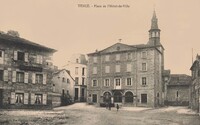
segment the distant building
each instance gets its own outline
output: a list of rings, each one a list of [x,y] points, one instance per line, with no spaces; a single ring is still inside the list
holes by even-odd
[[[151,23],[151,28],[149,31],[149,40],[147,44],[135,45],[128,45],[120,43],[117,43],[103,50],[88,54],[88,103],[100,104],[103,103],[120,103],[125,106],[127,105],[136,106],[155,107],[161,105],[163,105],[164,101],[163,80],[162,74],[164,69],[164,49],[160,41],[160,29],[158,28],[157,19],[155,12],[154,11]]]
[[[0,107],[3,108],[52,108],[52,102],[50,92],[52,92],[52,87],[51,83],[52,73],[54,71],[54,67],[51,61],[53,54],[56,50],[37,44],[19,37],[20,36],[14,36],[3,33],[0,33]]]
[[[190,96],[191,98],[190,93],[191,78],[192,77],[184,74],[171,74],[169,78],[169,80],[166,85],[166,98],[165,103],[166,105],[179,106],[189,106]]]
[[[83,102],[86,101],[87,89],[87,61],[85,55],[81,54],[73,54],[70,60],[66,66],[63,68],[65,68],[70,71],[70,74],[75,81],[74,92],[74,101],[79,101]]]
[[[197,54],[196,59],[192,65],[190,69],[192,74],[192,79],[191,94],[191,103],[190,107],[194,110],[198,112],[200,112],[200,56],[198,55]]]
[[[53,105],[54,106],[58,106],[70,104],[73,102],[74,96],[74,84],[75,84],[74,80],[71,76],[69,71],[64,69],[60,70],[54,73],[53,76],[52,82],[53,84],[53,93],[56,93],[58,94],[56,95],[60,97],[58,98],[54,98],[52,99]],[[57,94],[55,94],[53,94],[55,95]]]

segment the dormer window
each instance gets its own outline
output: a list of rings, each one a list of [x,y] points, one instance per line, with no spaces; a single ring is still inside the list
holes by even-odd
[[[24,61],[24,55],[26,55],[22,52],[19,52],[18,50],[17,56],[18,54],[17,59],[18,60]]]
[[[79,63],[79,59],[76,59],[76,63]]]

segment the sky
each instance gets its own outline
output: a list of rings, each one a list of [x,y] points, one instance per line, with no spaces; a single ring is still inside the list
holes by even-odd
[[[101,50],[106,48],[118,42],[119,39],[122,39],[121,43],[130,45],[141,44],[146,44],[148,41],[148,31],[150,27],[154,8],[158,19],[158,25],[161,30],[161,42],[165,49],[165,69],[170,69],[172,74],[186,74],[190,75],[190,68],[192,64],[192,54],[194,59],[195,59],[198,52],[200,55],[200,33],[199,35],[200,23],[200,0],[123,0],[16,0],[0,0],[0,31],[6,32],[9,30],[13,30],[18,31],[21,37],[57,50],[53,57],[54,66],[55,65],[61,68],[63,67],[74,53],[78,53],[87,54],[95,51],[96,49]],[[112,8],[106,7],[93,7],[96,5],[100,6],[107,5],[126,5],[123,7],[116,7]],[[90,8],[81,7],[77,4],[89,4]]]

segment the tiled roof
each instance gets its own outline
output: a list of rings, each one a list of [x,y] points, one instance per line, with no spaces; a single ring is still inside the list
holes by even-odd
[[[170,76],[170,80],[169,85],[187,85],[191,84],[191,76],[183,74],[171,74]]]
[[[2,40],[4,40],[12,42],[18,44],[23,44],[32,46],[44,49],[49,51],[56,52],[56,50],[42,45],[35,43],[20,37],[9,35],[4,33],[0,33],[0,42],[2,38]]]

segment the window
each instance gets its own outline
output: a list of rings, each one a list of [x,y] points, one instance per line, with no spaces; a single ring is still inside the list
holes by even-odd
[[[17,77],[16,75],[17,81],[18,82],[24,82],[24,72],[17,72]]]
[[[92,80],[92,86],[96,87],[97,85],[97,80]]]
[[[42,94],[35,94],[35,104],[42,104]]]
[[[131,72],[131,64],[127,64],[127,72]]]
[[[144,85],[144,87],[147,83],[146,84],[147,80],[146,82],[146,77],[142,77],[142,85]]]
[[[24,94],[22,93],[16,93],[15,96],[15,100],[16,98],[15,103],[22,104],[24,103]]]
[[[121,86],[121,80],[119,79],[115,79],[115,85],[117,86]]]
[[[116,65],[116,66],[115,69],[116,67],[116,72],[120,72],[120,65]]]
[[[85,78],[82,78],[82,85],[86,84],[85,83]]]
[[[82,74],[84,77],[85,73],[85,68],[82,68]]]
[[[97,63],[97,57],[93,57],[93,62],[96,63]]]
[[[79,59],[76,59],[76,63],[79,63]]]
[[[110,79],[105,79],[104,82],[104,86],[110,86]]]
[[[41,55],[37,55],[36,58],[36,63],[41,64],[43,63],[43,59]]]
[[[131,60],[131,53],[127,53],[127,60]]]
[[[79,83],[79,77],[75,77],[75,84],[78,85]]]
[[[116,61],[119,61],[120,59],[120,54],[116,54]]]
[[[142,63],[142,71],[147,71],[147,64],[146,63]]]
[[[67,77],[67,83],[70,83],[70,81]]]
[[[93,74],[97,74],[97,67],[93,67]]]
[[[110,66],[105,66],[105,73],[110,73]]]
[[[39,83],[43,83],[43,74],[36,74],[36,80],[35,78],[36,81],[34,82]]]
[[[0,70],[0,81],[3,81],[3,70]]]
[[[75,75],[78,75],[78,67],[75,67]]]
[[[147,94],[141,94],[141,103],[147,103]]]
[[[66,82],[66,80],[63,76],[62,81],[62,82]]]
[[[145,51],[141,53],[141,57],[143,58],[147,58],[147,52]]]
[[[105,60],[107,63],[110,59],[110,56],[108,55],[105,56]]]
[[[131,78],[127,78],[127,86],[131,86],[132,84],[132,79]]]
[[[24,52],[19,52],[18,50],[17,55],[17,60],[25,61],[24,60],[24,54],[25,56]]]

